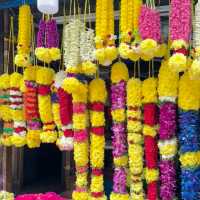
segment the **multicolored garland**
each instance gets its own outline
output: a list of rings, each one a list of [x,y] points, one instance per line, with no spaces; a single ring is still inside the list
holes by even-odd
[[[176,119],[177,109],[176,101],[178,93],[178,87],[179,75],[175,72],[170,70],[168,65],[168,61],[164,61],[161,66],[159,72],[159,78],[158,91],[160,103],[160,113],[159,122],[160,126],[159,131],[159,141],[158,145],[160,152],[160,158],[161,160],[159,165],[160,169],[160,198],[163,200],[171,200],[175,199],[176,193],[176,174],[175,157],[177,153],[177,139],[176,137],[177,123]]]
[[[192,26],[191,25],[192,21],[191,17],[192,9],[192,1],[190,0],[171,0],[170,11],[170,18],[169,27],[170,35],[169,35],[171,43],[171,49],[173,53],[172,57],[170,57],[169,62],[169,66],[174,70],[178,72],[180,72],[186,70],[187,66],[187,60],[189,43],[191,35],[191,30]]]
[[[162,46],[160,45],[161,43],[161,31],[160,12],[155,9],[155,5],[154,0],[152,4],[148,1],[147,0],[147,4],[142,6],[141,11],[141,13],[139,19],[139,32],[142,40],[140,44],[140,50],[141,58],[146,61],[148,61],[155,57],[156,57],[157,51],[160,51]],[[165,53],[165,51],[162,52]]]
[[[40,139],[41,127],[41,123],[39,114],[38,103],[38,86],[36,82],[36,78],[37,68],[36,66],[32,66],[27,68],[26,68],[24,72],[25,91],[24,94],[24,105],[25,117],[27,124],[27,144],[29,148],[35,148],[39,147],[41,142]]]
[[[41,132],[40,137],[41,141],[44,143],[54,143],[57,139],[57,133],[55,129],[55,125],[53,117],[52,108],[51,94],[51,90],[50,88],[54,78],[54,73],[53,69],[44,67],[38,67],[37,71],[36,80],[36,81],[38,85],[38,96],[39,112],[41,120],[43,124],[43,132]]]
[[[157,118],[158,114],[157,101],[158,101],[157,96],[157,79],[153,78],[149,78],[143,81],[142,90],[144,109],[144,123],[143,132],[144,136],[145,156],[145,164],[146,162],[145,176],[147,184],[147,199],[150,200],[157,200],[158,198],[158,181],[159,177],[158,162],[158,149],[156,136],[157,134],[157,125],[158,121]]]
[[[199,132],[200,128],[199,109],[200,105],[199,104],[199,94],[200,86],[199,81],[190,80],[188,72],[186,73],[180,78],[179,91],[179,97],[178,101],[179,109],[179,135],[180,151],[181,173],[181,199],[186,200],[190,199],[191,200],[195,200],[199,199],[200,189],[199,184],[200,186],[200,141]]]
[[[74,157],[76,168],[76,187],[72,195],[73,200],[88,200],[89,195],[88,188],[88,175],[89,153],[88,135],[87,126],[87,118],[88,120],[87,108],[88,88],[86,83],[80,81],[76,78],[66,78],[63,83],[62,87],[67,93],[72,94],[73,102],[73,118],[74,140]]]
[[[16,146],[17,147],[21,147],[25,145],[26,143],[26,124],[23,107],[23,91],[20,91],[21,84],[23,81],[23,75],[17,72],[14,72],[14,73],[10,75],[10,106],[13,123],[14,129],[12,139],[12,144]]]
[[[116,48],[115,44],[114,25],[114,4],[113,0],[97,0],[96,3],[96,36],[95,40],[96,44],[96,53],[95,51],[97,61],[103,66],[107,66],[111,65],[113,61],[117,58],[118,54],[117,48]]]
[[[141,109],[142,103],[142,84],[140,80],[135,78],[130,78],[127,84],[127,120],[128,140],[128,144],[129,166],[131,179],[130,192],[130,199],[133,200],[144,200],[145,196],[144,197],[143,180],[143,145],[142,124],[142,113]]]
[[[57,90],[57,96],[60,109],[60,116],[62,133],[64,133],[58,138],[57,143],[56,143],[60,150],[68,150],[68,151],[73,149],[73,139],[72,114],[73,110],[72,103],[72,99],[71,95],[64,91],[62,87],[62,84],[64,80],[66,77],[66,75],[64,71],[61,71],[56,75],[55,80],[55,86]]]
[[[105,142],[104,131],[105,123],[104,108],[107,97],[107,94],[105,82],[101,79],[97,78],[90,82],[89,87],[89,91],[90,113],[91,130],[90,137],[90,158],[92,170],[91,187],[90,185],[91,195],[91,200],[105,200],[107,199],[104,193],[103,169],[104,165],[104,154]]]
[[[57,25],[55,19],[50,19],[46,21],[43,19],[40,20],[39,28],[37,36],[37,47],[35,50],[35,54],[37,58],[38,59],[46,63],[49,63],[53,61],[57,61],[57,60],[61,59],[61,53],[59,47],[59,34],[57,29]]]
[[[127,143],[126,132],[125,122],[126,116],[125,112],[126,104],[126,83],[128,80],[129,76],[127,67],[124,63],[120,62],[116,62],[112,67],[111,74],[111,78],[112,84],[111,91],[112,113],[111,111],[113,121],[112,132],[113,130],[112,143],[113,149],[114,165],[115,165],[113,181],[114,183],[113,187],[113,191],[110,198],[112,200],[128,200],[129,196],[126,190],[126,168],[128,164],[127,147],[126,148]]]
[[[29,5],[22,5],[19,9],[19,16],[18,35],[18,41],[17,50],[17,54],[14,61],[17,66],[20,67],[26,67],[30,65],[30,53],[31,41],[32,17],[31,10]]]
[[[0,86],[2,90],[2,99],[4,100],[2,103],[1,108],[2,114],[1,112],[1,117],[3,121],[3,134],[1,137],[1,143],[5,146],[12,146],[12,142],[13,126],[12,118],[11,114],[10,103],[10,75],[6,73],[2,75],[1,76],[1,81]]]

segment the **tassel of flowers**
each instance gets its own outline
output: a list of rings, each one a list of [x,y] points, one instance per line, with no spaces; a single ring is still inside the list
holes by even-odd
[[[127,67],[124,63],[120,62],[116,62],[112,67],[111,74],[112,87],[111,88],[111,93],[112,113],[111,111],[113,121],[112,132],[113,130],[112,143],[113,148],[114,166],[115,166],[113,179],[114,183],[113,187],[113,191],[110,198],[112,200],[128,200],[129,196],[126,189],[126,168],[128,163],[127,148],[126,128],[125,125],[126,113],[125,115],[126,99],[126,83],[128,80],[129,76]]]
[[[192,1],[190,0],[171,0],[170,11],[170,17],[169,28],[170,33],[171,49],[173,53],[172,57],[170,57],[169,62],[169,66],[174,70],[178,72],[180,72],[186,70],[187,66],[187,60],[189,43],[191,35],[192,30],[191,32],[192,25],[191,27],[192,18],[191,20],[192,5]]]
[[[143,149],[142,120],[142,113],[141,109],[142,103],[142,84],[140,80],[135,78],[130,78],[127,84],[127,120],[128,140],[128,144],[129,166],[131,179],[130,192],[130,199],[133,200],[144,200],[143,179],[143,153],[144,155]]]
[[[157,108],[157,79],[153,78],[149,78],[145,80],[144,81],[142,87],[143,100],[144,108],[144,123],[143,132],[144,136],[145,158],[146,167],[145,172],[145,177],[147,184],[147,199],[150,200],[157,200],[158,198],[158,180],[159,176],[158,165],[158,149],[156,137],[157,133],[157,113],[158,109]]]
[[[72,94],[73,102],[73,119],[74,141],[74,157],[76,168],[76,187],[72,195],[73,200],[88,200],[89,196],[88,189],[88,172],[89,156],[89,152],[87,124],[87,107],[88,89],[87,84],[78,80],[77,78],[66,78],[63,82],[62,88],[67,92],[67,93]]]
[[[24,72],[25,91],[24,94],[24,107],[25,117],[27,124],[27,135],[26,140],[27,138],[27,144],[29,148],[35,148],[39,147],[41,142],[40,139],[41,128],[41,124],[38,107],[38,86],[36,82],[36,75],[37,67],[33,66],[26,68]]]
[[[159,165],[160,169],[160,198],[163,200],[171,200],[175,199],[176,195],[176,175],[175,158],[177,151],[177,140],[176,136],[177,124],[176,118],[177,108],[176,101],[178,93],[178,85],[179,75],[175,72],[170,70],[168,65],[168,61],[164,61],[160,67],[159,76],[158,92],[159,96],[160,104],[160,113],[159,122],[160,126],[159,131],[159,141],[158,145],[160,152],[160,156],[161,160]]]
[[[96,58],[100,64],[104,66],[108,66],[112,64],[113,61],[117,58],[118,54],[117,48],[116,48],[115,44],[114,27],[114,4],[113,0],[97,0],[96,3],[96,36],[95,40],[96,44],[96,53],[95,51]]]
[[[3,133],[1,137],[1,143],[7,147],[12,146],[12,142],[13,126],[12,118],[11,114],[10,103],[10,75],[6,73],[1,76],[1,81],[0,86],[2,90],[2,97],[3,101],[1,105],[1,117],[3,121]]]
[[[14,129],[12,139],[12,144],[16,146],[17,147],[21,147],[25,145],[26,143],[26,122],[24,117],[23,104],[23,95],[22,91],[20,91],[21,84],[23,80],[23,76],[19,73],[18,72],[14,72],[11,76],[10,74],[10,106],[13,123]]]
[[[60,150],[65,151],[63,150],[69,151],[73,149],[73,137],[72,116],[73,112],[72,99],[71,95],[64,91],[62,87],[61,87],[63,82],[66,77],[66,75],[64,71],[60,71],[57,75],[55,79],[55,83],[54,84],[57,90],[57,96],[60,109],[60,114],[59,112],[61,122],[62,136],[61,134],[57,141],[57,146],[58,146]]]
[[[43,130],[40,135],[40,138],[43,143],[54,143],[57,139],[57,133],[55,130],[55,125],[53,117],[52,108],[51,94],[51,90],[50,88],[54,78],[54,73],[53,69],[44,67],[38,67],[37,71],[36,80],[36,81],[38,85],[38,95],[39,111],[40,117],[43,124]]]
[[[103,169],[104,165],[104,154],[105,142],[104,131],[105,123],[104,108],[107,97],[107,94],[105,82],[101,79],[97,78],[90,82],[89,86],[89,90],[90,112],[90,119],[91,125],[90,142],[91,140],[90,149],[90,157],[92,170],[91,187],[91,200],[105,200],[107,199],[104,193]]]
[[[180,150],[179,148],[180,153],[181,173],[181,199],[186,200],[190,199],[191,200],[195,200],[199,199],[200,187],[199,188],[200,182],[200,141],[199,132],[200,128],[199,123],[200,125],[199,112],[199,92],[200,88],[199,81],[190,80],[188,72],[186,73],[180,78],[179,91],[179,97],[178,101],[179,109],[179,135],[178,133],[179,138]]]

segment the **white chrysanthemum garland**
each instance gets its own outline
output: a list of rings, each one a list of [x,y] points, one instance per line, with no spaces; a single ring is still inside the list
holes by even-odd
[[[191,79],[200,79],[200,2],[197,2],[196,6],[195,7],[195,13],[193,23],[194,24],[193,27],[194,28],[193,33],[193,39],[194,55],[194,59],[190,69],[189,70],[189,74]]]

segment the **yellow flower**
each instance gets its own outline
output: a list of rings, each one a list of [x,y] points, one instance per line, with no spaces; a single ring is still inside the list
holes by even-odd
[[[128,163],[128,156],[126,155],[118,157],[114,157],[114,163],[116,167],[126,167]]]
[[[36,77],[36,82],[39,84],[44,85],[48,85],[52,84],[54,77],[55,73],[53,69],[52,68],[42,67],[38,67]]]
[[[96,74],[97,70],[97,65],[93,63],[90,61],[86,61],[82,63],[82,72],[85,74],[90,76]]]
[[[188,71],[189,71],[189,73],[190,79],[195,80],[200,80],[200,61],[197,59],[195,59],[192,63],[192,64]]]
[[[157,42],[155,40],[151,39],[147,39],[143,40],[140,44],[140,49],[142,54],[152,57],[154,56],[157,46]]]
[[[41,130],[28,130],[26,138],[27,140],[27,146],[30,148],[36,148],[40,147],[40,142],[41,144],[40,138],[40,134]]]
[[[150,136],[155,137],[157,135],[157,131],[156,127],[152,127],[148,125],[144,125],[143,130],[144,137],[145,136]]]
[[[176,50],[180,49],[184,47],[186,50],[188,48],[188,44],[183,40],[179,39],[181,40],[174,40],[171,45],[171,49]]]
[[[197,152],[191,152],[185,153],[179,156],[181,157],[179,158],[181,163],[182,167],[190,168],[192,167],[199,166],[200,164],[200,153],[199,151]]]
[[[110,198],[110,200],[129,200],[129,195],[128,194],[124,194],[116,193],[112,192]]]
[[[187,68],[187,59],[185,55],[181,53],[176,53],[172,55],[169,59],[169,67],[176,72],[181,72],[186,70]]]
[[[88,200],[89,196],[90,195],[86,192],[80,192],[74,191],[72,195],[72,199],[75,200]]]
[[[148,184],[149,183],[150,183],[158,180],[159,176],[159,171],[156,169],[150,169],[146,168],[145,171],[145,178]]]
[[[121,122],[125,121],[126,116],[125,115],[125,110],[123,109],[117,109],[115,110],[114,110],[111,112],[113,120],[117,122]]]

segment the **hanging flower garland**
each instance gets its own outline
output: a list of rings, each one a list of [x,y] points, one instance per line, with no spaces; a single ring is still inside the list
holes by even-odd
[[[199,123],[200,125],[199,116],[199,94],[200,86],[198,81],[190,80],[188,72],[186,73],[180,78],[179,91],[179,97],[178,101],[179,109],[179,135],[180,151],[181,173],[181,198],[184,200],[188,199],[195,200],[199,198],[199,194],[200,190],[199,186],[200,182],[200,148],[199,141],[200,143],[199,132]]]
[[[129,1],[127,0],[123,0],[121,1],[120,28],[121,33],[120,37],[121,43],[120,41],[119,52],[120,56],[125,59],[131,59],[129,60],[135,61],[139,60],[140,56],[139,45],[140,40],[138,23],[142,4],[142,0],[133,0]]]
[[[117,58],[118,54],[117,48],[116,48],[115,44],[114,25],[114,9],[113,0],[97,0],[96,3],[96,36],[95,40],[96,44],[96,53],[95,51],[96,58],[99,63],[104,66],[108,66],[112,64],[113,61]]]
[[[127,83],[129,77],[128,72],[128,70],[125,64],[120,62],[116,62],[112,67],[111,74],[112,87],[111,88],[112,113],[111,111],[113,122],[112,130],[113,132],[112,142],[113,148],[114,163],[115,167],[113,181],[114,181],[113,190],[113,191],[110,198],[112,200],[120,199],[118,200],[128,200],[129,196],[126,190],[126,168],[128,163],[128,159],[126,145],[126,134],[125,121],[126,115],[125,117],[126,97],[126,81]]]
[[[101,79],[97,78],[90,82],[89,86],[89,90],[90,112],[90,117],[91,127],[90,140],[91,144],[90,145],[90,157],[92,170],[91,187],[91,200],[105,200],[107,199],[104,193],[103,169],[104,165],[104,156],[105,142],[104,131],[105,123],[104,108],[107,96],[106,86],[104,81]]]
[[[38,85],[36,82],[36,76],[37,68],[36,66],[32,66],[27,68],[26,68],[24,72],[24,81],[25,85],[24,100],[24,107],[25,117],[27,124],[27,144],[29,148],[36,148],[40,146],[41,140],[40,142],[41,125],[39,113],[38,104]]]
[[[74,141],[74,157],[76,168],[76,187],[72,195],[73,200],[88,200],[89,195],[88,190],[88,182],[87,178],[88,174],[89,154],[87,124],[87,105],[88,91],[87,84],[78,80],[77,78],[66,78],[63,83],[62,87],[67,93],[72,94],[73,102],[73,119]]]
[[[20,67],[26,67],[30,65],[30,56],[31,38],[31,33],[32,21],[32,17],[31,10],[29,5],[22,5],[19,9],[19,16],[18,35],[18,41],[17,50],[17,54],[14,61],[17,66]]]
[[[1,137],[1,143],[6,146],[12,146],[12,140],[11,140],[13,132],[13,124],[11,115],[10,102],[10,75],[6,73],[2,75],[1,74],[1,79],[0,88],[1,88],[3,93],[2,96],[4,101],[3,102],[1,106],[2,111],[1,115],[3,122],[3,133]]]
[[[144,109],[144,123],[143,132],[144,136],[145,156],[145,160],[146,166],[145,173],[145,177],[147,184],[147,199],[150,200],[157,200],[158,198],[158,180],[159,176],[158,165],[158,149],[156,137],[157,133],[157,101],[157,79],[153,78],[149,78],[143,81],[142,90]]]
[[[158,145],[160,152],[160,156],[161,160],[159,165],[160,169],[160,195],[161,199],[166,200],[173,200],[176,195],[176,178],[175,157],[177,152],[177,148],[176,129],[177,129],[176,116],[177,110],[176,101],[178,93],[178,83],[179,77],[176,72],[170,70],[168,65],[168,61],[164,61],[161,66],[159,73],[159,82],[158,87],[159,99],[161,103],[160,106],[160,115],[159,120],[160,124],[159,133],[159,141]]]
[[[15,194],[11,193],[4,191],[0,191],[0,199],[3,200],[14,200],[14,195]]]
[[[44,67],[38,67],[37,71],[36,80],[36,81],[38,85],[38,96],[39,112],[41,120],[43,124],[43,130],[41,134],[40,133],[40,138],[43,143],[54,143],[57,139],[57,133],[55,129],[55,124],[53,119],[52,106],[51,96],[50,94],[51,92],[50,87],[53,81],[54,76],[54,72],[53,69]]]
[[[199,80],[200,78],[200,33],[200,25],[199,27],[200,21],[200,2],[197,2],[195,6],[195,12],[193,26],[193,49],[194,47],[193,52],[194,59],[192,63],[191,68],[189,68],[189,74],[191,79],[194,79]]]
[[[142,143],[143,145],[142,126],[142,113],[141,109],[142,103],[142,84],[140,80],[135,78],[130,78],[127,84],[127,119],[128,141],[128,146],[129,164],[131,180],[130,191],[130,199],[133,200],[137,199],[140,200],[144,200],[145,196],[144,197],[143,182],[143,150]]]
[[[16,72],[14,72],[14,73],[10,75],[10,104],[11,114],[13,122],[14,129],[12,137],[12,144],[16,146],[17,147],[21,147],[25,145],[26,143],[26,122],[24,117],[23,106],[23,95],[21,90],[20,89],[23,78],[23,77],[20,73]]]
[[[79,66],[81,62],[80,49],[80,33],[83,29],[84,31],[84,25],[80,20],[79,18],[73,18],[68,24],[64,26],[63,35],[63,40],[64,60],[64,64],[68,73],[78,73],[79,71],[78,65]]]
[[[63,82],[66,77],[66,75],[64,71],[61,71],[57,73],[55,79],[55,86],[57,90],[57,96],[60,109],[59,108],[59,113],[60,117],[62,134],[60,136],[57,141],[57,146],[58,146],[60,150],[65,151],[63,150],[68,150],[68,151],[73,149],[73,143],[72,116],[72,100],[71,95],[64,91],[62,87],[61,87]]]
[[[141,13],[139,19],[139,32],[142,40],[140,44],[140,50],[141,58],[146,61],[148,61],[155,57],[158,49],[160,50],[161,42],[161,30],[160,13],[155,8],[155,4],[153,0],[153,3],[147,1],[147,4],[142,6],[141,11]],[[166,51],[163,51],[163,55],[165,52]]]
[[[191,23],[191,19],[192,5],[191,0],[173,0],[171,1],[170,10],[170,20],[169,24],[170,34],[171,45],[171,49],[173,53],[172,57],[170,57],[169,62],[169,66],[174,70],[178,72],[184,71],[187,67],[187,64],[188,48],[191,35],[191,27],[192,29]]]
[[[57,60],[61,59],[61,53],[59,47],[59,34],[57,29],[57,25],[55,19],[50,19],[46,21],[43,19],[40,20],[39,28],[37,36],[37,47],[35,50],[35,54],[38,60],[42,61],[46,63],[49,63],[53,61],[57,61]]]

